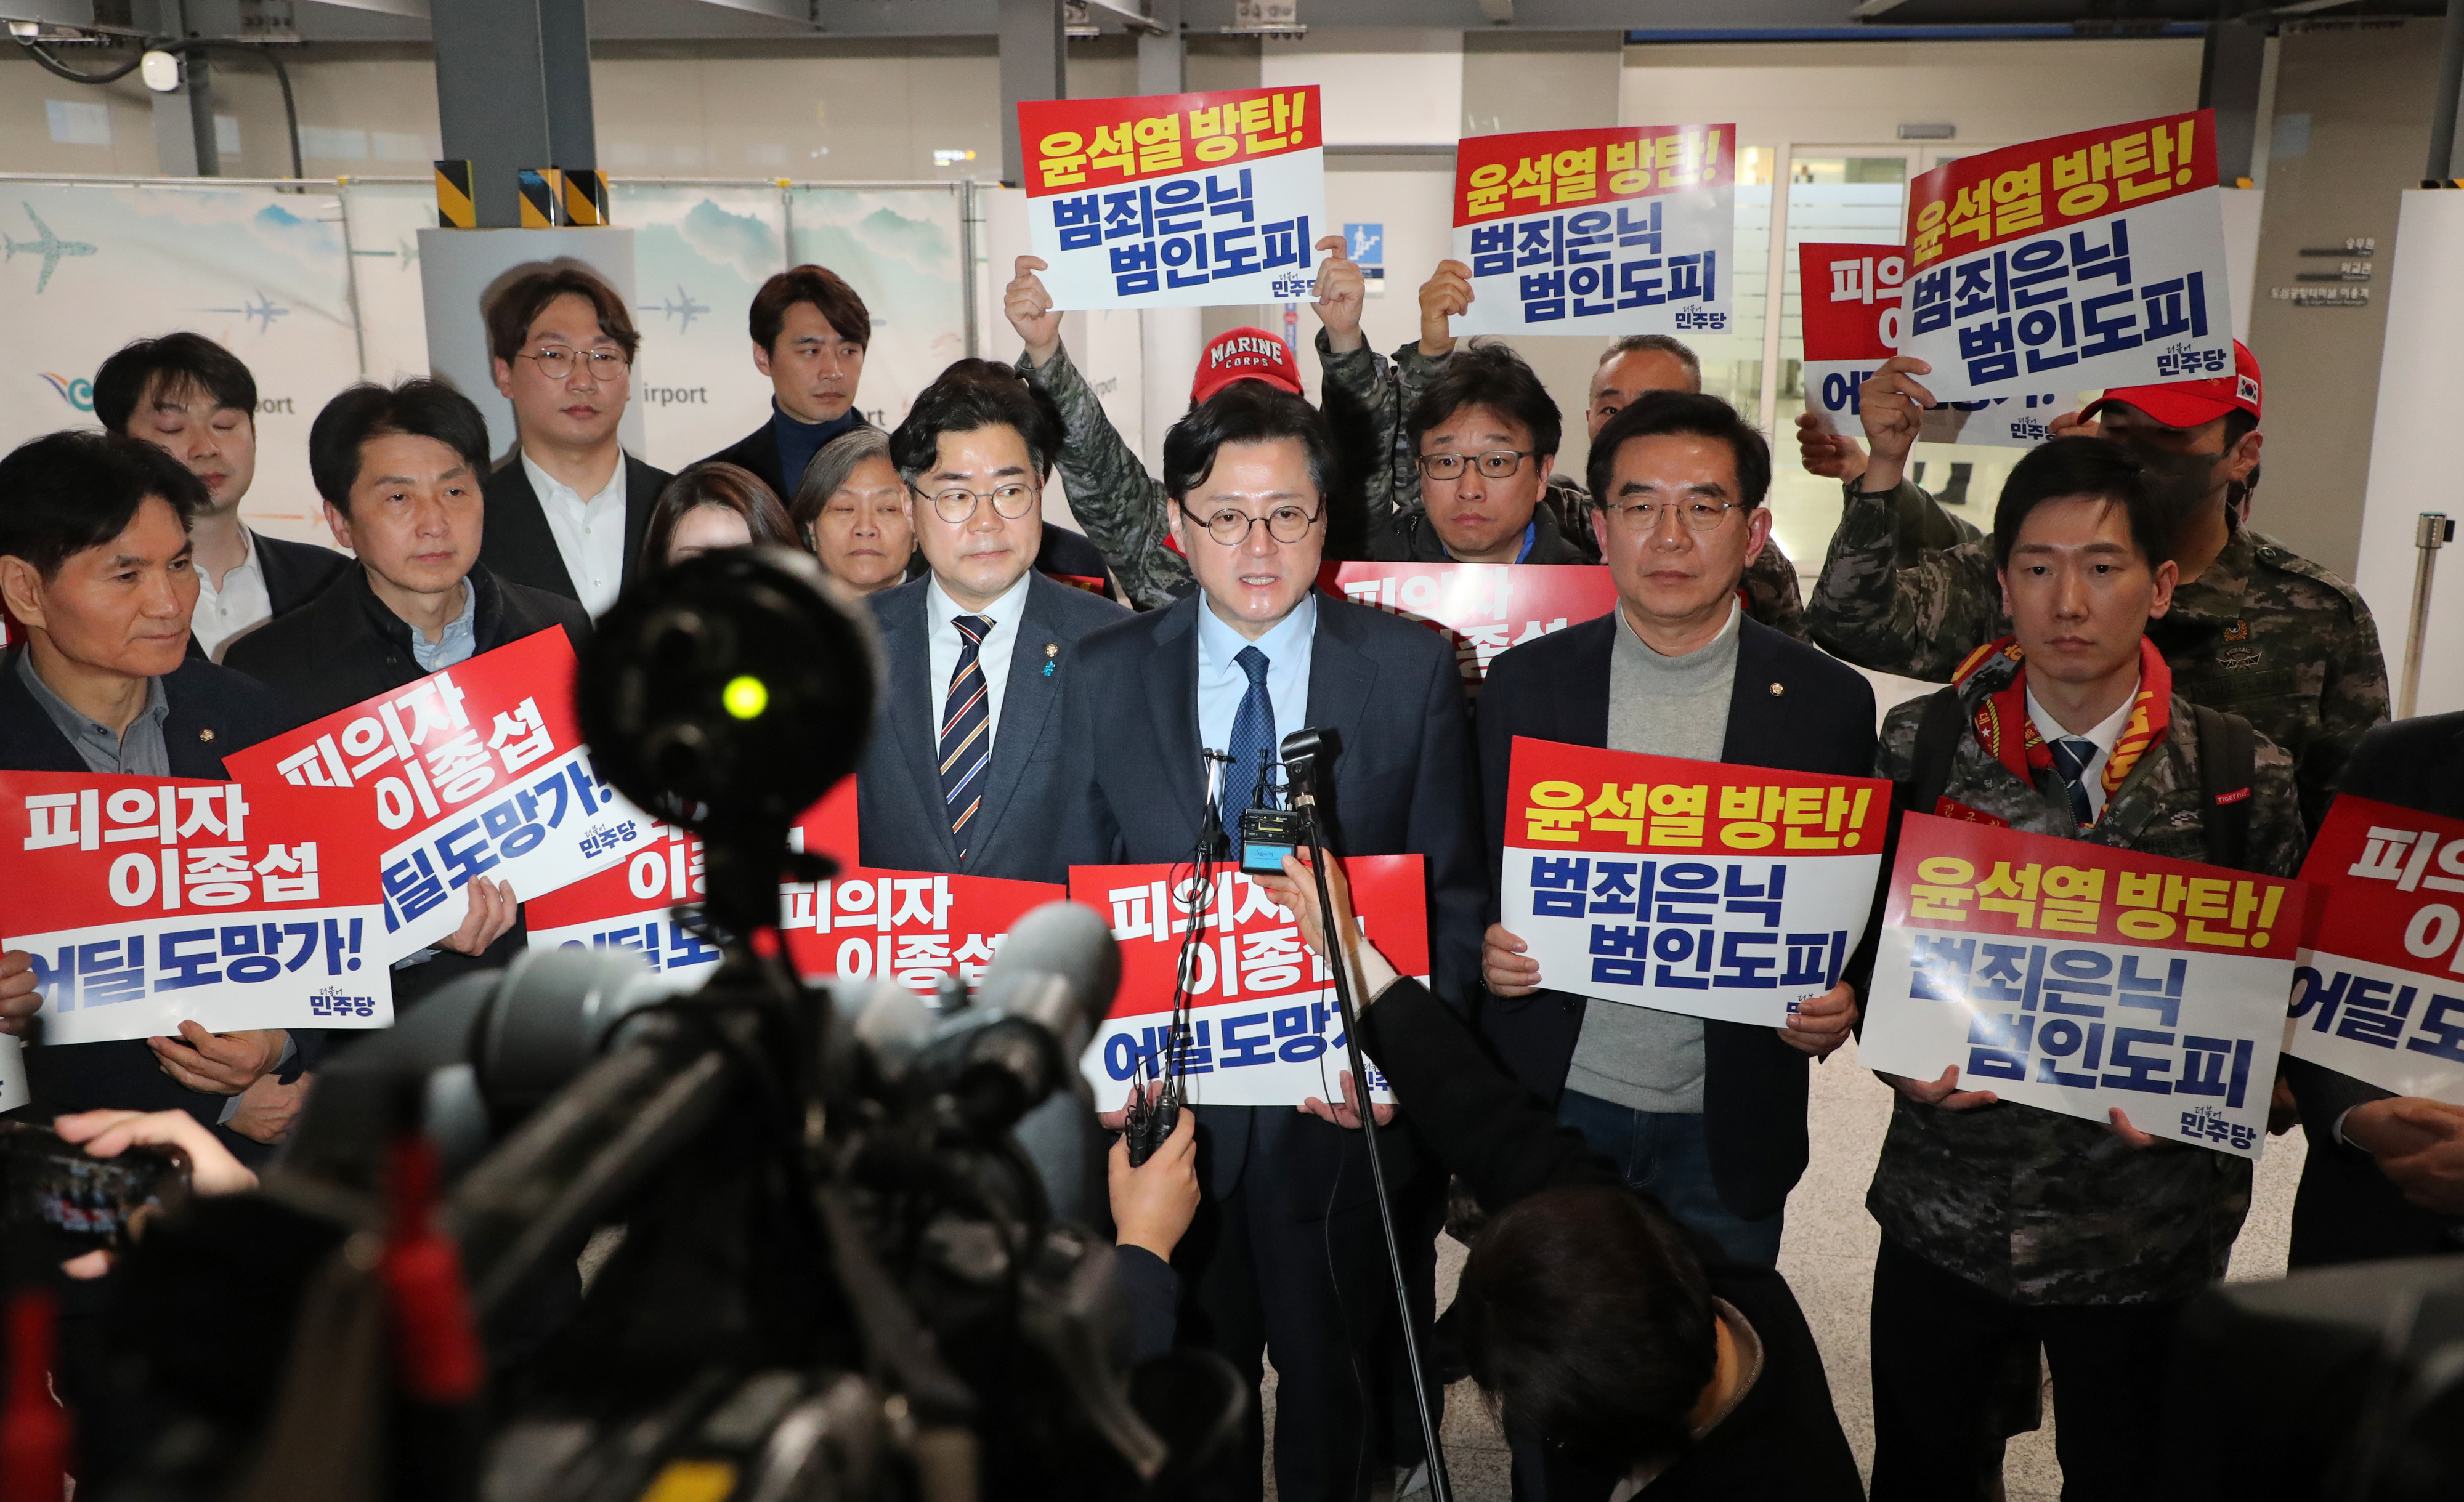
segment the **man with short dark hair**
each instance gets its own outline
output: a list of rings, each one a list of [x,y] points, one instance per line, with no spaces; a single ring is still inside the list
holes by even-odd
[[[560,263],[521,274],[496,291],[484,310],[496,388],[512,404],[517,431],[515,459],[483,479],[488,521],[482,561],[501,579],[577,599],[592,619],[605,612],[634,576],[649,517],[670,475],[625,452],[619,435],[640,337],[622,295],[591,271],[575,263]]]
[[[1867,1202],[1882,1232],[1872,1304],[1876,1502],[1976,1494],[1980,1477],[1998,1471],[1999,1426],[1991,1423],[2009,1350],[2040,1342],[2050,1359],[2065,1493],[2101,1498],[2140,1496],[2160,1457],[2159,1392],[2174,1322],[2187,1298],[2220,1275],[2250,1203],[2251,1161],[2140,1132],[2117,1107],[2108,1124],[2007,1102],[1949,1069],[1931,1082],[1883,1076],[1899,1094]],[[2293,875],[2304,841],[2291,759],[2235,717],[2192,707],[2147,634],[2173,603],[2177,566],[2166,555],[2181,496],[2205,492],[2207,465],[2150,465],[2127,447],[2075,436],[2053,440],[2018,462],[1997,503],[1991,547],[2011,636],[1977,647],[1950,687],[1889,711],[1875,773],[1902,785],[1898,804],[2045,836],[2281,876]]]
[[[1496,658],[1477,707],[1491,889],[1481,1030],[1517,1078],[1679,1219],[1744,1264],[1775,1264],[1787,1197],[1807,1165],[1807,1061],[1838,1048],[1853,1023],[1876,942],[1870,928],[1837,985],[1773,1030],[1551,991],[1524,940],[1497,922],[1511,749],[1515,737],[1832,775],[1868,775],[1873,754],[1872,689],[1851,669],[1751,619],[1737,599],[1739,578],[1769,535],[1770,453],[1760,435],[1718,398],[1661,390],[1620,409],[1593,442],[1588,474],[1619,604],[1611,614],[1515,647]]]
[[[754,296],[747,315],[756,368],[772,382],[772,416],[745,438],[710,458],[740,466],[763,479],[782,500],[793,495],[813,457],[832,440],[866,423],[855,402],[872,328],[868,307],[853,288],[827,268],[806,263],[770,276]]]
[[[249,368],[227,349],[200,335],[185,331],[128,344],[106,359],[94,377],[94,411],[107,430],[156,444],[184,464],[206,485],[207,500],[192,519],[190,533],[198,598],[190,630],[198,650],[218,662],[231,640],[312,599],[350,566],[347,556],[324,547],[266,536],[242,523],[238,510],[253,482],[256,452],[257,386]]]
[[[1065,882],[1068,872],[1059,857],[1067,774],[1061,751],[1060,698],[1075,668],[1075,646],[1088,633],[1126,617],[1123,607],[1043,577],[1033,566],[1042,547],[1041,494],[1062,443],[1063,425],[1049,400],[1001,364],[969,359],[956,364],[919,396],[889,444],[906,493],[906,512],[929,575],[870,597],[886,670],[879,718],[857,778],[862,861],[866,866]]]
[[[187,523],[209,503],[205,483],[156,446],[115,435],[63,432],[33,440],[0,460],[0,599],[25,631],[0,663],[0,767],[14,771],[225,779],[222,756],[279,730],[279,709],[259,684],[187,653],[196,585]],[[98,1108],[176,1109],[243,1135],[240,1150],[261,1160],[260,1143],[279,1140],[298,1101],[280,1072],[296,1056],[285,1029],[255,1030],[218,1035],[187,1022],[179,1037],[33,1047],[25,1055],[33,1118]],[[41,1000],[29,952],[0,953],[0,1031],[22,1034]]]
[[[1198,589],[1194,596],[1083,638],[1065,690],[1062,764],[1075,783],[1061,832],[1060,865],[1187,862],[1208,824],[1208,749],[1228,754],[1216,812],[1223,829],[1237,830],[1286,734],[1309,726],[1333,729],[1341,741],[1324,805],[1339,855],[1420,854],[1425,863],[1436,990],[1462,1005],[1473,981],[1481,894],[1464,701],[1450,646],[1421,626],[1316,591],[1334,450],[1324,418],[1299,397],[1262,381],[1237,380],[1199,403],[1166,438],[1163,478]],[[1364,1496],[1381,1458],[1367,1435],[1379,1404],[1395,1311],[1362,1138],[1317,1110],[1197,1106],[1205,1195],[1197,1225],[1175,1256],[1191,1293],[1181,1330],[1230,1359],[1254,1389],[1268,1352],[1279,1377],[1275,1469],[1279,1495],[1292,1500]],[[1253,1405],[1232,1486],[1252,1498],[1262,1490],[1263,1426]],[[1407,1181],[1414,1162],[1406,1132],[1383,1139],[1389,1182]]]
[[[2242,714],[2297,763],[2305,822],[2322,819],[2337,773],[2364,732],[2389,713],[2386,668],[2369,609],[2349,582],[2242,522],[2239,508],[2257,479],[2261,445],[2261,370],[2247,348],[2235,342],[2236,370],[2215,378],[2111,389],[2080,413],[2055,418],[2054,431],[2117,441],[2145,461],[2189,455],[2207,468],[2207,482],[2167,520],[2165,551],[2180,571],[2170,608],[2147,632],[2188,700]],[[2009,630],[1988,538],[1946,539],[1963,528],[1904,477],[1907,456],[1932,395],[1918,379],[1931,367],[1911,356],[1886,360],[1860,389],[1859,413],[1873,453],[1859,465],[1847,439],[1828,446],[1801,434],[1809,467],[1845,475],[1845,503],[1808,612],[1816,641],[1847,660],[1877,670],[1939,681],[1949,678],[1972,649]]]
[[[589,637],[589,620],[571,599],[498,578],[481,561],[492,509],[479,486],[489,448],[484,418],[468,399],[441,382],[414,379],[392,388],[365,383],[332,399],[311,425],[310,468],[338,543],[356,552],[360,565],[311,605],[266,626],[235,645],[233,665],[264,681],[281,701],[284,726],[302,725],[550,627],[561,626],[579,654]],[[503,883],[480,876],[470,882],[470,915],[442,947],[451,958],[428,951],[395,966],[396,1005],[416,1001],[459,973],[510,961],[521,942],[516,895]]]
[[[1501,344],[1480,344],[1454,358],[1409,409],[1404,431],[1419,471],[1420,505],[1372,517],[1367,554],[1372,559],[1548,564],[1597,562],[1597,554],[1562,529],[1556,516],[1541,503],[1549,490],[1560,432],[1558,408],[1534,372],[1514,350]]]
[[[1384,522],[1410,526],[1416,513],[1452,499],[1428,477],[1419,436],[1422,405],[1434,398],[1442,404],[1428,414],[1432,426],[1477,399],[1479,382],[1448,383],[1442,378],[1466,352],[1458,351],[1450,321],[1471,304],[1468,266],[1444,260],[1419,291],[1422,337],[1384,361],[1370,350],[1359,329],[1365,284],[1357,268],[1337,250],[1321,263],[1319,356],[1326,383],[1367,409],[1380,435],[1380,452],[1392,447],[1394,464],[1371,473],[1367,493],[1373,536]],[[1594,441],[1619,409],[1649,391],[1702,392],[1701,361],[1687,346],[1667,335],[1620,337],[1602,353],[1592,377],[1585,408],[1587,432]],[[1801,641],[1807,638],[1796,571],[1775,540],[1768,538],[1740,579],[1749,617]],[[1575,477],[1552,470],[1538,494],[1538,507],[1577,557],[1540,556],[1495,561],[1598,561],[1603,540],[1592,533],[1591,500]],[[1467,347],[1472,354],[1499,347],[1483,339]]]

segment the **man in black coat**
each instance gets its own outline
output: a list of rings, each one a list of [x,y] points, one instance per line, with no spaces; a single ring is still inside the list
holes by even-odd
[[[791,500],[811,459],[831,441],[866,423],[856,400],[871,330],[869,309],[854,289],[827,268],[806,263],[770,276],[755,295],[747,311],[754,363],[772,385],[772,413],[754,432],[704,461],[732,463],[760,477],[784,503]]]
[[[2293,1267],[2464,1252],[2464,1105],[2402,1097],[2288,1055],[2280,1066],[2299,1103],[2308,1150],[2294,1209],[2289,1248]],[[2340,775],[2337,792],[2452,818],[2464,818],[2464,711],[2379,725],[2365,735]]]
[[[1493,903],[1502,868],[1509,759],[1514,736],[1815,773],[1870,775],[1876,716],[1870,686],[1853,669],[1749,618],[1736,600],[1741,574],[1769,539],[1770,452],[1764,440],[1717,397],[1655,391],[1620,410],[1594,441],[1588,475],[1620,606],[1610,615],[1515,647],[1495,660],[1477,708]],[[1489,928],[1484,957],[1491,1001],[1482,1008],[1480,1029],[1514,1075],[1683,1223],[1718,1241],[1732,1259],[1771,1266],[1777,1257],[1786,1197],[1807,1165],[1807,1058],[1825,1056],[1848,1035],[1876,939],[1871,927],[1833,990],[1804,1005],[1784,1030],[1698,1018],[1551,991],[1521,939],[1500,925]]]
[[[88,433],[59,433],[33,441],[0,461],[0,593],[26,637],[0,661],[0,768],[20,771],[224,779],[222,756],[278,730],[280,712],[261,685],[186,653],[197,587],[187,523],[208,501],[205,485],[162,449],[135,439]],[[24,1056],[34,1119],[97,1108],[187,1111],[253,1161],[284,1131],[297,1105],[297,1053],[285,1029],[265,1029],[215,1035],[189,1022],[180,1037],[31,1047]],[[14,949],[0,957],[0,1031],[22,1034],[42,1001],[31,954]]]
[[[256,452],[258,394],[253,372],[229,350],[198,334],[185,332],[131,342],[104,360],[94,379],[94,411],[107,430],[152,443],[185,465],[204,483],[208,498],[189,527],[199,598],[191,627],[191,654],[219,661],[231,642],[266,620],[305,605],[349,567],[349,558],[331,548],[271,537],[242,524],[238,510],[253,482]]]
[[[1033,568],[1041,541],[1058,531],[1041,523],[1041,493],[1064,436],[1057,411],[1005,366],[979,361],[924,390],[891,441],[919,553],[930,566],[926,577],[869,598],[881,637],[885,682],[878,720],[857,779],[863,865],[1064,882],[1061,843],[1067,788],[1059,706],[1080,638],[1129,616],[1125,608],[1044,576]]]
[[[266,682],[281,704],[283,728],[295,728],[544,629],[561,627],[579,653],[588,638],[589,620],[571,599],[498,578],[478,562],[487,517],[478,485],[488,449],[484,420],[470,400],[438,382],[419,379],[393,388],[361,384],[338,396],[319,414],[311,432],[311,468],[337,538],[357,553],[361,565],[308,608],[264,627],[234,646],[233,665]],[[471,881],[469,916],[439,952],[396,963],[393,980],[398,1008],[418,1000],[461,972],[509,963],[522,942],[515,895],[501,883],[481,876]]]
[[[517,430],[516,454],[485,481],[486,537],[478,559],[502,579],[577,599],[591,619],[603,614],[635,575],[650,512],[671,476],[624,451],[619,438],[639,336],[621,294],[584,268],[563,264],[525,273],[495,291],[485,311],[495,384],[513,406]]]
[[[1064,693],[1063,766],[1080,781],[1062,826],[1062,865],[1187,861],[1207,821],[1208,770],[1201,748],[1234,757],[1221,779],[1221,823],[1235,829],[1283,735],[1308,726],[1334,729],[1343,742],[1324,801],[1331,842],[1340,855],[1421,854],[1426,863],[1435,980],[1441,992],[1472,984],[1482,899],[1468,739],[1458,670],[1448,644],[1419,625],[1315,592],[1334,448],[1323,418],[1303,400],[1256,381],[1221,388],[1174,428],[1165,446],[1165,483],[1199,593],[1083,638]],[[1298,1109],[1197,1106],[1202,1202],[1197,1225],[1174,1257],[1190,1291],[1181,1325],[1184,1339],[1213,1346],[1255,1382],[1269,1353],[1278,1374],[1276,1473],[1279,1495],[1290,1500],[1362,1496],[1379,1461],[1364,1388],[1381,1381],[1394,1309],[1362,1136]],[[1236,1494],[1259,1495],[1264,1430],[1253,1407]],[[1400,1130],[1385,1138],[1390,1181],[1409,1174],[1410,1141]]]

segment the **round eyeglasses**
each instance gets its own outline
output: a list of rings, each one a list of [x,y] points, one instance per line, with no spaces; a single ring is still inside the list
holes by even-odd
[[[1260,517],[1232,507],[1221,508],[1202,518],[1183,508],[1183,513],[1200,524],[1217,543],[1229,547],[1239,547],[1246,541],[1253,528],[1263,522],[1270,537],[1280,543],[1296,543],[1303,539],[1323,512],[1307,512],[1296,506],[1282,506]]]
[[[554,381],[567,379],[579,363],[585,363],[595,379],[611,380],[623,374],[629,367],[629,358],[620,350],[603,349],[584,353],[560,346],[546,346],[522,357],[535,362],[541,375]]]
[[[990,501],[996,512],[1003,518],[1016,519],[1025,516],[1038,506],[1038,494],[1035,487],[1022,483],[1001,485],[989,492],[975,492],[962,488],[952,488],[930,493],[911,484],[910,489],[928,498],[936,515],[944,522],[955,525],[966,523],[975,515],[979,501]]]

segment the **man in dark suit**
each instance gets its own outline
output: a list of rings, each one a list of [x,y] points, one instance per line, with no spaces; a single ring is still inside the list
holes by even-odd
[[[737,465],[762,478],[784,503],[793,497],[806,467],[825,445],[866,422],[855,402],[872,326],[864,299],[844,280],[826,268],[806,263],[770,276],[753,297],[748,316],[754,364],[773,385],[772,413],[759,428],[709,459]]]
[[[0,462],[0,596],[24,630],[24,640],[0,660],[0,768],[20,771],[224,779],[222,756],[278,730],[278,709],[259,684],[186,652],[197,588],[187,522],[209,504],[206,486],[155,446],[115,435],[58,433],[24,445]],[[25,1054],[33,1118],[105,1107],[187,1111],[253,1161],[283,1132],[297,1104],[296,1056],[285,1029],[215,1034],[188,1022],[180,1036],[32,1048]],[[22,1034],[41,1000],[29,952],[0,954],[0,1031]]]
[[[2308,1147],[2292,1219],[2289,1260],[2294,1267],[2464,1252],[2464,1105],[2392,1094],[2306,1060],[2285,1056],[2280,1065],[2300,1108]],[[2464,712],[2382,724],[2365,734],[2340,775],[2337,792],[2453,818],[2464,817]]]
[[[649,514],[670,475],[625,452],[618,437],[640,337],[621,295],[588,270],[567,263],[528,272],[500,287],[484,309],[495,383],[513,406],[517,429],[516,456],[485,480],[486,539],[479,560],[503,580],[577,599],[592,619],[604,613],[633,577]]]
[[[1826,774],[1870,776],[1876,738],[1872,690],[1857,672],[1749,618],[1736,601],[1741,575],[1769,539],[1770,452],[1763,439],[1719,398],[1672,391],[1650,393],[1611,418],[1591,447],[1588,477],[1619,604],[1612,614],[1512,649],[1496,659],[1477,707],[1492,895],[1502,867],[1509,755],[1513,736]],[[1843,981],[1776,1031],[1551,992],[1520,938],[1491,925],[1483,954],[1490,994],[1481,1028],[1508,1068],[1640,1187],[1739,1261],[1771,1267],[1776,1260],[1786,1198],[1808,1162],[1806,1058],[1824,1056],[1847,1037],[1876,939],[1871,925]]]
[[[311,426],[310,466],[337,540],[357,552],[361,565],[310,606],[255,633],[235,646],[233,665],[262,680],[277,696],[284,728],[304,724],[552,626],[563,628],[579,653],[588,638],[589,620],[571,599],[498,578],[479,562],[488,517],[478,483],[489,452],[484,418],[467,398],[439,382],[416,379],[390,389],[368,384],[352,387],[330,401]],[[393,979],[397,1007],[415,1002],[459,973],[508,963],[522,944],[516,895],[504,884],[481,876],[471,881],[467,920],[437,950],[396,963]]]
[[[880,719],[858,775],[862,861],[869,866],[1061,882],[1064,777],[1058,706],[1081,637],[1129,615],[1122,607],[1045,577],[1032,568],[1042,542],[1041,493],[1064,437],[1057,411],[1004,366],[964,361],[921,394],[891,441],[891,457],[907,489],[907,517],[930,574],[869,599],[881,635],[887,680]]]
[[[107,359],[94,377],[94,411],[108,431],[152,443],[185,465],[206,487],[207,500],[192,519],[190,537],[198,597],[191,626],[191,653],[219,662],[231,640],[311,600],[350,566],[348,557],[327,547],[269,537],[241,523],[238,511],[254,476],[258,396],[252,371],[226,348],[194,333],[181,332],[130,343]]]
[[[1463,995],[1473,978],[1483,897],[1468,739],[1459,676],[1448,645],[1419,625],[1313,591],[1326,535],[1325,491],[1336,460],[1326,421],[1301,399],[1256,381],[1220,389],[1173,429],[1164,449],[1165,486],[1199,592],[1165,609],[1108,627],[1081,641],[1064,698],[1064,765],[1081,783],[1061,833],[1065,865],[1187,861],[1206,822],[1207,748],[1234,756],[1222,779],[1222,824],[1234,829],[1282,735],[1309,726],[1335,729],[1343,742],[1323,799],[1337,855],[1420,854],[1426,861],[1435,983],[1441,994]],[[1254,1383],[1266,1352],[1278,1370],[1276,1485],[1285,1499],[1365,1496],[1381,1451],[1371,1437],[1394,1310],[1362,1135],[1302,1109],[1198,1106],[1203,1200],[1197,1224],[1175,1255],[1189,1291],[1182,1336],[1221,1352]],[[1253,1406],[1238,1494],[1259,1495],[1264,1431]],[[1408,1178],[1413,1149],[1404,1131],[1383,1137],[1391,1182]]]

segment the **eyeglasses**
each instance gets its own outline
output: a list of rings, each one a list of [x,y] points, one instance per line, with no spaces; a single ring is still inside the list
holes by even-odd
[[[1323,512],[1307,512],[1296,506],[1281,506],[1263,516],[1254,516],[1236,508],[1224,507],[1201,518],[1182,508],[1183,514],[1200,523],[1215,541],[1228,548],[1244,545],[1254,526],[1265,524],[1270,537],[1281,543],[1297,543],[1305,537]]]
[[[1730,511],[1739,509],[1740,503],[1696,499],[1683,502],[1639,501],[1627,503],[1600,501],[1595,506],[1610,521],[1639,531],[1657,530],[1662,510],[1673,509],[1685,529],[1695,533],[1707,533],[1718,530]]]
[[[944,522],[955,525],[967,522],[976,514],[979,501],[989,500],[1000,516],[1015,520],[1026,515],[1038,506],[1037,488],[1022,483],[1001,485],[989,492],[975,492],[958,487],[929,493],[911,484],[909,489],[930,500],[935,514]]]
[[[586,360],[592,377],[602,380],[612,380],[625,372],[629,366],[629,358],[618,350],[594,350],[585,354],[559,346],[547,346],[520,358],[534,360],[542,376],[552,381],[565,380],[572,374],[578,360]]]
[[[1530,451],[1493,450],[1472,455],[1441,453],[1419,456],[1415,462],[1421,473],[1429,479],[1443,481],[1456,479],[1462,475],[1468,461],[1476,460],[1482,474],[1486,478],[1501,479],[1515,474],[1525,459],[1532,456]]]

